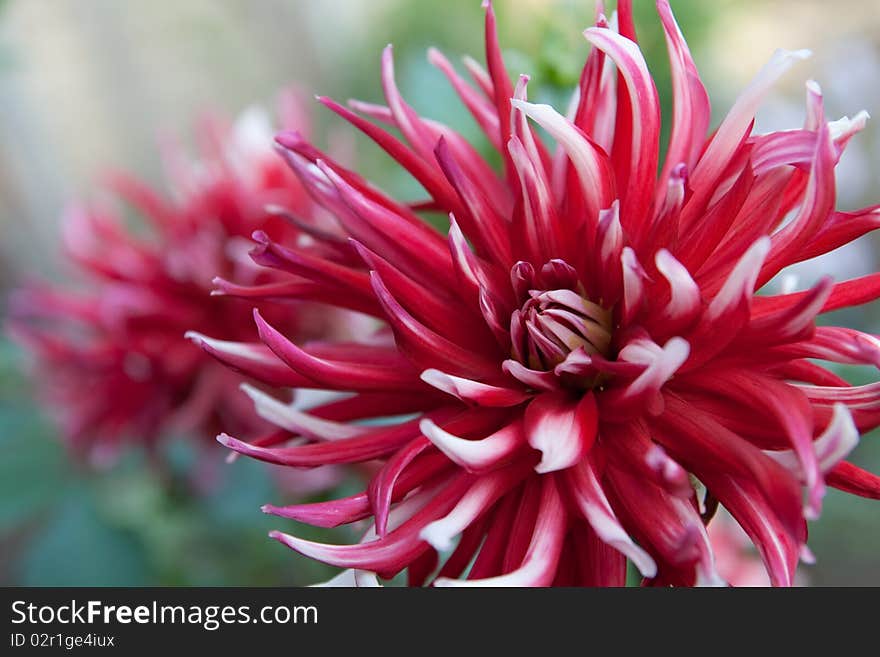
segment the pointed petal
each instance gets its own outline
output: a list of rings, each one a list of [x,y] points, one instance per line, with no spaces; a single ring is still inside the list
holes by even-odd
[[[633,241],[638,244],[648,224],[654,195],[659,153],[660,115],[659,101],[654,83],[641,52],[633,41],[607,28],[591,27],[584,32],[585,38],[597,48],[601,49],[617,66],[620,75],[626,86],[631,114],[631,151],[628,158],[629,172],[625,188],[618,190],[621,197],[621,221]]]
[[[440,390],[456,397],[466,402],[471,402],[480,406],[494,406],[501,407],[514,406],[526,400],[529,396],[525,391],[489,385],[468,379],[447,374],[436,369],[427,369],[422,372],[420,376],[423,381]]]
[[[543,474],[568,468],[579,462],[595,442],[598,425],[598,411],[594,395],[588,391],[578,400],[574,400],[566,393],[544,393],[532,400],[526,409],[524,419],[525,434],[529,444],[543,454],[541,460],[535,467],[536,472]]]
[[[700,312],[702,299],[699,288],[686,268],[665,249],[660,249],[655,256],[655,263],[658,271],[668,282],[670,293],[670,300],[657,321],[665,325],[665,330],[673,333],[687,326],[696,319]]]
[[[683,162],[689,169],[695,165],[704,143],[711,116],[709,97],[700,79],[699,74],[688,47],[672,13],[668,0],[658,0],[657,9],[663,25],[669,56],[673,90],[673,112],[671,133],[666,159],[660,178],[661,185],[667,179],[676,165]]]
[[[387,349],[388,361],[380,366],[361,362],[348,362],[334,361],[314,356],[296,345],[263,320],[258,310],[254,310],[254,316],[260,337],[277,356],[291,368],[323,387],[339,390],[369,390],[400,391],[411,390],[414,384],[418,385],[417,373],[394,351]]]
[[[188,331],[184,337],[190,340],[218,360],[234,370],[273,386],[288,387],[313,387],[316,383],[307,377],[292,370],[282,362],[264,344],[235,342],[214,339],[195,331]]]
[[[418,535],[439,552],[449,552],[453,547],[453,539],[465,530],[514,486],[520,483],[528,471],[528,467],[508,467],[481,476],[462,497],[454,508],[445,516],[426,525]]]
[[[515,109],[523,112],[546,130],[557,141],[567,154],[580,180],[582,193],[587,205],[588,216],[595,222],[600,209],[608,207],[614,199],[612,179],[606,156],[578,129],[549,105],[528,103],[514,98],[511,102]]]
[[[438,363],[458,375],[489,379],[498,378],[498,365],[492,359],[464,348],[424,326],[408,313],[390,293],[378,273],[373,271],[370,275],[375,293],[385,311],[388,320],[394,332],[398,347],[414,364],[423,364],[425,370]]]
[[[525,557],[517,569],[500,576],[481,579],[455,580],[437,578],[434,586],[549,586],[554,579],[562,548],[567,521],[565,509],[556,487],[554,477],[542,477],[542,488],[536,524]]]
[[[453,461],[468,471],[477,472],[499,467],[511,461],[525,443],[521,422],[513,422],[485,438],[474,440],[462,438],[442,429],[432,420],[424,418],[419,425],[421,433]]]
[[[525,385],[536,390],[553,391],[559,390],[560,384],[556,375],[551,371],[540,371],[529,369],[516,360],[509,359],[502,362],[502,368],[505,373],[513,377]]]
[[[620,524],[612,509],[591,465],[585,460],[571,468],[566,473],[573,499],[577,507],[587,520],[600,539],[620,552],[630,559],[644,577],[653,578],[657,573],[657,566],[649,554],[635,544],[624,528]]]
[[[810,53],[806,50],[794,51],[777,50],[769,61],[742,93],[718,128],[701,157],[691,176],[691,183],[693,194],[686,207],[682,222],[686,229],[704,210],[712,195],[725,167],[740,144],[747,135],[759,106],[773,84],[795,63],[808,57]]]
[[[858,467],[847,461],[841,461],[827,474],[827,483],[840,490],[863,497],[874,499],[880,499],[880,477]]]
[[[248,384],[242,384],[241,388],[251,399],[254,403],[257,414],[275,425],[314,440],[329,441],[356,437],[367,432],[370,428],[321,419],[295,409],[292,404],[281,402],[255,387]]]
[[[859,441],[859,433],[848,407],[842,403],[836,403],[833,408],[833,417],[825,430],[814,442],[814,447],[820,471],[824,474],[831,470],[851,452],[857,445]],[[765,453],[791,471],[795,473],[803,480],[805,477],[801,463],[794,449],[781,451],[766,451]]]

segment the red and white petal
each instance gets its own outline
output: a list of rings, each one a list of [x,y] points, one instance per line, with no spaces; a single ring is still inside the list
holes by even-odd
[[[420,378],[426,383],[463,401],[473,403],[480,406],[501,407],[514,406],[528,399],[529,395],[525,391],[491,385],[468,379],[448,374],[436,369],[427,369],[421,373]]]
[[[420,532],[419,536],[439,552],[449,552],[453,547],[453,539],[465,530],[482,514],[494,505],[496,501],[521,482],[528,469],[521,467],[512,467],[498,470],[480,477],[462,497],[454,508],[445,516],[426,525]]]
[[[470,477],[460,476],[408,498],[396,507],[389,522],[390,531],[385,537],[372,540],[373,532],[368,532],[363,542],[355,545],[331,545],[314,542],[276,531],[270,532],[270,537],[276,539],[299,553],[327,564],[347,568],[377,572],[380,576],[396,574],[430,547],[418,537],[418,533],[425,525],[449,512],[469,487]]]
[[[669,56],[673,90],[673,112],[671,133],[666,159],[660,178],[661,185],[658,190],[664,191],[661,183],[668,179],[674,167],[682,163],[691,169],[695,164],[703,147],[711,116],[710,102],[705,88],[702,83],[688,47],[672,13],[668,0],[659,0],[656,5],[663,25]]]
[[[235,370],[271,385],[286,387],[315,387],[315,381],[291,369],[278,359],[272,351],[263,344],[238,342],[214,339],[195,331],[187,331],[183,337],[190,340],[216,359]]]
[[[660,249],[655,256],[655,263],[658,271],[668,282],[671,297],[660,317],[659,322],[675,324],[680,329],[695,320],[701,309],[701,296],[699,288],[686,268],[665,249]]]
[[[577,507],[587,520],[600,539],[617,550],[630,559],[642,575],[647,578],[653,578],[657,573],[657,566],[652,557],[635,543],[617,519],[589,462],[583,461],[566,471],[566,480],[570,485],[569,489]]]
[[[522,426],[518,421],[507,425],[498,431],[484,438],[476,440],[462,438],[441,428],[432,419],[423,419],[419,425],[421,433],[454,462],[469,471],[476,472],[488,470],[509,463],[525,443]]]
[[[524,418],[524,429],[528,444],[542,453],[541,461],[535,467],[536,472],[544,474],[568,468],[578,463],[589,450],[595,441],[598,427],[598,411],[594,395],[590,392],[583,394],[579,400],[572,399],[566,392],[545,393],[534,398],[526,408]]]
[[[279,401],[257,388],[248,384],[242,384],[241,388],[251,399],[259,416],[277,426],[315,440],[328,441],[352,438],[363,434],[369,431],[368,427],[336,422],[315,417],[295,409],[292,404]]]
[[[848,407],[842,403],[834,403],[832,419],[825,430],[814,442],[814,448],[819,469],[823,475],[829,472],[855,448],[859,441],[859,433]],[[803,480],[805,479],[803,467],[797,454],[791,449],[781,451],[766,451],[767,455],[774,459]]]
[[[551,371],[541,371],[528,368],[518,361],[513,359],[509,359],[502,362],[502,370],[525,385],[535,390],[552,391],[556,391],[560,389],[561,385],[555,373]]]
[[[492,586],[499,587],[550,586],[554,580],[563,545],[567,523],[567,515],[554,477],[542,477],[542,488],[536,522],[525,557],[517,569],[499,576],[480,579],[458,580],[439,578],[435,581],[434,586]]]
[[[611,175],[605,155],[576,127],[549,105],[528,103],[514,98],[511,102],[513,107],[527,115],[547,131],[564,149],[577,173],[590,218],[597,218],[600,209],[608,207],[613,200]]]
[[[643,56],[638,47],[633,41],[607,28],[591,27],[584,32],[585,38],[597,48],[605,52],[616,65],[627,90],[631,115],[630,153],[628,154],[629,172],[623,188],[618,190],[622,199],[621,216],[623,225],[630,233],[630,237],[638,244],[648,224],[653,200],[659,153],[660,109],[657,91]]]
[[[744,304],[748,305],[754,293],[759,271],[770,250],[771,243],[769,237],[762,237],[756,241],[740,259],[730,273],[719,291],[710,302],[706,312],[706,318],[709,323],[719,323],[726,317],[733,314],[737,308]]]
[[[643,400],[649,412],[655,415],[663,412],[663,400],[659,393],[661,389],[666,383],[687,361],[691,349],[688,341],[680,337],[674,337],[669,339],[662,348],[650,341],[637,340],[630,343],[621,350],[619,359],[648,366],[641,374],[625,387],[608,391],[600,400],[610,408],[631,408]],[[654,348],[648,354],[643,343],[652,345]]]
[[[687,205],[683,219],[685,229],[703,212],[733,154],[747,134],[759,106],[774,83],[795,63],[808,57],[811,53],[806,50],[793,51],[777,50],[766,64],[739,97],[716,131],[695,168],[691,177],[692,196]]]

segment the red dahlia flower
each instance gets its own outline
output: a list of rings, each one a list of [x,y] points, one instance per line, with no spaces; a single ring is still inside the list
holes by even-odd
[[[70,208],[63,224],[66,251],[85,279],[79,287],[42,283],[17,291],[10,304],[12,333],[35,354],[35,380],[50,412],[55,415],[71,447],[103,461],[113,457],[125,437],[152,444],[164,431],[189,431],[210,440],[224,426],[252,433],[258,426],[246,397],[240,393],[238,377],[183,338],[187,329],[211,330],[236,341],[252,336],[251,302],[211,297],[213,275],[218,272],[270,288],[279,277],[254,265],[247,256],[247,238],[257,228],[277,239],[301,239],[320,225],[320,212],[293,174],[267,146],[273,132],[267,118],[255,109],[245,113],[234,127],[212,118],[201,123],[202,157],[188,163],[177,149],[169,149],[168,171],[171,190],[168,198],[126,174],[109,175],[109,188],[129,206],[123,209],[95,202]],[[304,338],[327,334],[333,318],[298,304],[291,312],[266,309],[292,335]],[[302,123],[301,103],[291,94],[285,94],[279,107],[282,126]],[[145,221],[134,229],[127,214],[136,210]]]
[[[834,169],[844,147],[866,117],[826,122],[817,84],[807,84],[807,120],[801,129],[752,135],[754,111],[774,81],[805,53],[777,52],[709,138],[710,102],[666,0],[656,2],[670,55],[674,96],[671,138],[662,162],[659,150],[660,112],[655,87],[635,39],[630,2],[620,2],[616,29],[601,15],[584,36],[593,45],[568,114],[526,101],[526,76],[513,87],[501,59],[492,8],[486,3],[486,70],[467,59],[471,87],[438,52],[429,53],[504,159],[498,174],[457,132],[415,113],[397,91],[390,47],[382,57],[382,79],[387,105],[322,103],[376,141],[425,188],[431,199],[411,206],[394,200],[290,131],[277,136],[280,151],[317,202],[332,211],[349,242],[325,241],[326,255],[258,236],[255,261],[290,273],[343,308],[370,313],[391,328],[367,343],[325,342],[298,345],[258,312],[255,316],[263,345],[228,346],[214,351],[219,358],[271,384],[285,372],[286,383],[355,394],[308,412],[289,412],[260,397],[261,410],[298,436],[299,445],[254,445],[223,434],[219,442],[239,453],[298,468],[378,459],[382,465],[363,493],[335,501],[264,509],[273,514],[326,528],[366,520],[373,524],[356,545],[325,545],[275,531],[272,536],[300,553],[348,570],[335,581],[365,584],[407,570],[410,584],[623,585],[627,557],[654,586],[720,582],[705,526],[719,503],[729,510],[759,549],[774,585],[791,585],[798,558],[808,558],[806,520],[818,516],[827,484],[859,495],[880,497],[880,479],[843,460],[863,432],[880,424],[880,384],[853,387],[814,360],[880,366],[880,341],[848,328],[814,325],[817,314],[874,300],[880,293],[880,274],[836,284],[824,279],[812,289],[773,297],[755,293],[785,266],[831,250],[880,225],[880,210],[835,211]],[[447,240],[416,213],[428,209],[450,214]],[[529,118],[558,144],[553,152],[535,132]],[[356,420],[395,417],[378,426]],[[398,129],[402,141],[377,124]]]

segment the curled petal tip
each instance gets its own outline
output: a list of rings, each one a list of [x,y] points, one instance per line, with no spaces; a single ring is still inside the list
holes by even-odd
[[[197,331],[189,330],[184,333],[184,338],[190,341],[198,346],[202,347],[208,342],[209,338],[203,334]]]

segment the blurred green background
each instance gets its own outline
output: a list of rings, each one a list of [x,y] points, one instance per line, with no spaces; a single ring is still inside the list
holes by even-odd
[[[418,111],[450,123],[478,142],[478,133],[439,73],[427,64],[425,49],[437,45],[449,56],[482,55],[482,11],[478,0],[160,0],[150,3],[103,0],[5,0],[0,11],[0,295],[27,274],[57,275],[58,220],[65,201],[83,193],[107,165],[122,167],[159,181],[155,139],[161,130],[186,135],[197,112],[214,107],[233,116],[255,102],[270,105],[274,92],[291,81],[309,92],[379,101],[378,62],[382,46],[394,42],[399,86]],[[196,495],[179,483],[204,456],[178,436],[165,441],[173,471],[162,479],[147,466],[144,454],[132,449],[113,470],[96,472],[68,457],[35,403],[24,375],[24,357],[3,337],[0,348],[0,584],[49,585],[285,585],[317,582],[333,572],[268,540],[267,532],[286,523],[260,514],[261,504],[288,502],[269,466],[244,459],[217,466],[217,485],[206,495]],[[810,47],[816,55],[789,75],[759,115],[758,128],[796,127],[803,119],[803,81],[812,76],[823,85],[830,114],[835,117],[864,109],[880,113],[880,15],[873,1],[778,0],[774,2],[673,0],[672,4],[719,114],[776,47]],[[502,43],[511,73],[530,73],[530,97],[564,106],[588,49],[579,33],[592,22],[593,4],[587,0],[496,0]],[[812,525],[810,543],[819,563],[803,570],[811,585],[880,585],[880,515],[876,503],[831,492],[821,521]],[[880,200],[880,133],[873,126],[855,139],[839,167],[840,207],[855,208]],[[839,253],[798,267],[802,287],[829,272],[839,279],[877,270],[876,241],[868,238]],[[650,0],[636,0],[639,35],[666,107],[669,99],[663,38]],[[417,188],[371,145],[356,140],[358,167],[381,185],[406,197],[418,195]],[[868,436],[853,457],[863,467],[880,470],[880,437]],[[868,306],[842,317],[845,324],[879,332],[880,311]],[[876,372],[846,372],[860,381],[876,380]],[[318,113],[325,130],[341,125]],[[354,492],[357,482],[347,482],[339,493]],[[321,534],[299,526],[300,535],[316,537]]]

